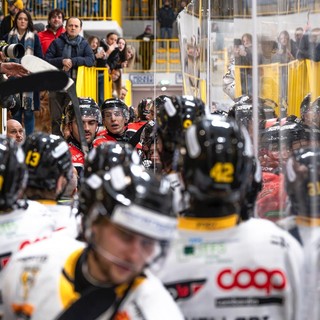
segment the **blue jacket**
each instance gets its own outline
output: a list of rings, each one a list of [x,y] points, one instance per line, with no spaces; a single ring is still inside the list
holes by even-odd
[[[72,62],[73,67],[67,74],[75,80],[76,75],[76,71],[79,66],[85,66],[90,67],[94,66],[95,61],[95,57],[92,49],[86,39],[79,35],[80,41],[77,46],[72,46],[71,57],[62,56],[64,49],[67,44],[67,33],[63,33],[51,43],[47,51],[45,56],[45,60],[59,69],[63,69],[63,62],[62,64],[63,59],[70,58]]]

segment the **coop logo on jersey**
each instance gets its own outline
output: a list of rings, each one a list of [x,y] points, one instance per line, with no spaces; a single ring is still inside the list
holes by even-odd
[[[196,279],[198,280],[187,281],[183,281],[167,284],[165,284],[165,286],[171,294],[173,296],[174,300],[179,301],[187,299],[192,297],[193,296],[202,288],[206,281],[206,279]]]
[[[283,290],[286,286],[286,278],[285,273],[278,269],[270,269],[270,270],[263,268],[251,269],[245,268],[238,270],[233,270],[228,268],[223,270],[218,274],[217,279],[217,283],[219,287],[225,290],[240,289],[246,290],[247,289],[253,289],[262,290],[269,294],[273,290]]]

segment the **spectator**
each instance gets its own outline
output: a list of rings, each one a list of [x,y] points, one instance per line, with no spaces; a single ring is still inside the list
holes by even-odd
[[[126,68],[128,65],[127,45],[126,41],[123,37],[119,37],[117,41],[119,52],[119,60],[117,64],[116,68]]]
[[[40,41],[38,35],[33,32],[34,31],[33,22],[30,13],[26,10],[22,10],[17,13],[15,17],[13,29],[9,33],[7,39],[7,44],[14,44],[21,43],[25,48],[25,55],[33,55],[38,57],[43,58]],[[20,93],[21,107],[19,111],[13,115],[13,118],[21,123],[23,118],[25,130],[26,130],[26,136],[30,135],[34,130],[35,124],[34,111],[38,111],[40,108],[40,98],[38,92],[23,92],[25,93]],[[13,59],[11,61],[20,62],[18,59]]]
[[[259,64],[268,64],[272,63],[272,56],[276,53],[277,49],[277,42],[270,39],[267,37],[262,37],[261,40],[261,51],[259,55]]]
[[[300,41],[300,46],[297,54],[297,58],[300,59],[309,59],[317,62],[320,61],[320,28],[316,27],[318,28],[313,28],[312,30],[305,33],[302,37]]]
[[[280,32],[278,39],[279,46],[278,50],[272,57],[272,63],[280,63],[280,71],[281,75],[280,82],[281,80],[280,87],[280,95],[281,93],[280,100],[282,102],[286,102],[288,93],[287,94],[288,78],[288,68],[287,63],[295,59],[295,57],[297,54],[293,42],[290,38],[289,33],[285,30]]]
[[[277,62],[282,63],[287,63],[295,59],[296,54],[295,47],[293,42],[290,38],[288,31],[284,30],[282,31],[281,31],[278,37],[278,41],[279,47],[277,52],[273,55],[272,60],[273,63]]]
[[[0,26],[0,40],[3,40],[6,35],[10,32],[13,27],[14,20],[15,16],[19,11],[19,10],[23,10],[24,6],[23,1],[21,0],[14,0],[12,1],[8,1],[8,8],[9,14],[3,18],[3,19]]]
[[[181,11],[183,11],[186,6],[187,6],[188,2],[184,0],[182,0],[180,3],[180,5],[178,9],[178,13],[177,11],[178,15]]]
[[[117,68],[117,65],[120,59],[119,52],[118,44],[117,43],[118,39],[118,35],[113,32],[107,33],[106,39],[101,40],[100,43],[101,48],[104,54],[103,58],[97,60],[97,67],[104,68],[109,68],[109,74],[111,74],[113,70]],[[99,105],[101,105],[105,99],[104,94],[104,74],[99,75]],[[119,73],[116,70],[115,73]]]
[[[145,70],[150,70],[153,58],[154,50],[153,45],[154,47],[154,35],[152,34],[151,25],[147,25],[144,32],[135,38],[140,41],[139,50],[140,61],[142,62],[142,69]]]
[[[120,95],[121,88],[122,84],[122,74],[121,69],[114,69],[111,71],[112,89],[112,94],[114,98],[118,98]]]
[[[95,66],[99,68],[105,68],[106,66],[106,53],[103,48],[103,47],[99,46],[101,41],[100,41],[99,37],[95,36],[91,36],[88,38],[88,42],[92,49],[94,53],[95,57]],[[103,103],[104,99],[104,72],[102,71],[98,71],[98,102],[100,106]]]
[[[135,48],[131,45],[127,45],[127,61],[128,63],[127,68],[128,72],[129,70],[133,70],[135,64],[136,56],[136,52]]]
[[[90,67],[94,65],[95,60],[93,51],[87,41],[80,34],[82,27],[82,21],[76,17],[69,17],[66,23],[66,32],[61,34],[57,39],[52,42],[48,49],[45,57],[48,62],[67,73],[74,81],[76,81],[77,69],[80,66],[85,66]],[[59,135],[61,135],[60,128],[63,110],[68,104],[70,100],[67,93],[63,92],[50,92],[49,97],[49,103],[52,129],[52,133]]]
[[[105,52],[105,57],[106,61],[104,67],[108,67],[110,72],[115,68],[119,60],[119,50],[117,42],[118,40],[118,36],[116,33],[112,32],[107,34],[106,39],[103,39],[100,43],[100,44],[103,48]]]
[[[224,48],[224,37],[219,28],[219,27],[217,23],[214,23],[212,26],[212,31],[215,35],[215,41],[214,50],[218,51],[222,51]]]
[[[102,54],[101,56],[101,51],[102,50],[98,50],[100,42],[100,41],[99,37],[95,36],[89,36],[87,40],[94,53],[96,58],[100,57],[100,56],[104,57],[103,56]],[[99,51],[100,53],[100,55],[97,56],[98,52]]]
[[[53,41],[59,37],[65,30],[63,26],[64,16],[64,14],[62,10],[58,9],[54,9],[49,12],[48,17],[48,23],[46,27],[46,30],[43,31],[38,33],[40,40],[41,44],[43,53],[43,55],[45,55],[52,41]]]
[[[236,40],[235,38],[234,49],[235,65],[248,66],[240,69],[241,80],[242,94],[243,96],[244,94],[251,95],[252,93],[252,38],[251,34],[245,33],[241,39],[239,43],[237,38]]]
[[[9,137],[13,139],[18,143],[20,144],[24,141],[25,135],[24,129],[19,121],[13,119],[9,119],[7,122],[7,137]]]
[[[160,38],[163,39],[172,39],[173,28],[173,24],[176,18],[176,16],[173,9],[170,4],[170,0],[164,0],[164,4],[162,8],[160,8],[158,14],[157,19],[160,25]]]
[[[129,91],[125,88],[127,87],[122,86],[120,92],[119,99],[123,101],[125,101],[126,96],[128,92]]]
[[[294,39],[296,40],[292,42],[294,42],[295,50],[296,53],[295,58],[297,58],[297,54],[300,47],[300,42],[303,36],[304,32],[303,28],[301,27],[297,27],[295,30]]]

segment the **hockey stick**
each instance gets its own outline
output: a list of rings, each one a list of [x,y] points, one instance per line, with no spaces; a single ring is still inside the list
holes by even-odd
[[[68,76],[64,73],[60,71],[47,71],[41,72],[35,74],[31,74],[20,78],[10,79],[0,84],[0,99],[10,95],[22,92],[28,92],[48,90],[54,91],[55,90],[61,90],[67,85],[68,81]]]
[[[83,127],[82,120],[78,98],[76,93],[76,89],[74,81],[70,77],[68,83],[63,89],[69,96],[72,102],[74,108],[75,116],[79,132],[79,136],[82,150],[85,156],[85,158],[88,153],[88,145],[85,136],[84,128]],[[25,55],[21,60],[22,66],[32,73],[38,73],[42,71],[53,70],[58,70],[57,68],[44,60],[32,55]]]

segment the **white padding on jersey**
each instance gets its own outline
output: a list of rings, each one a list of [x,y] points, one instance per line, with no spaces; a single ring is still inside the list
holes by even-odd
[[[98,189],[102,184],[102,180],[97,174],[93,174],[89,176],[86,180],[87,185],[93,189],[94,190]]]
[[[170,117],[173,117],[176,113],[177,111],[172,102],[170,98],[165,97],[165,101],[164,106],[166,111]]]
[[[196,131],[196,126],[192,125],[186,132],[186,144],[189,156],[192,158],[197,158],[201,153],[201,148],[197,138]]]
[[[68,144],[64,141],[60,143],[52,152],[52,156],[56,159],[57,159],[66,153],[69,149]]]
[[[23,163],[25,158],[24,152],[23,152],[22,148],[18,148],[17,153],[17,160],[19,163]]]
[[[291,158],[289,158],[286,165],[287,169],[286,171],[287,177],[289,182],[294,182],[296,179],[296,174],[293,167],[293,159]]]
[[[91,149],[91,150],[88,155],[88,162],[93,162],[93,161],[95,158],[97,153],[96,148],[95,148]]]
[[[114,189],[118,191],[125,189],[125,187],[131,182],[127,180],[129,179],[129,177],[126,176],[122,166],[120,165],[118,165],[110,169],[111,183]]]
[[[129,207],[121,206],[116,206],[111,217],[111,221],[122,226],[151,238],[161,240],[169,240],[173,238],[176,230],[177,223],[177,219],[167,216],[161,215],[154,211],[133,204]]]

